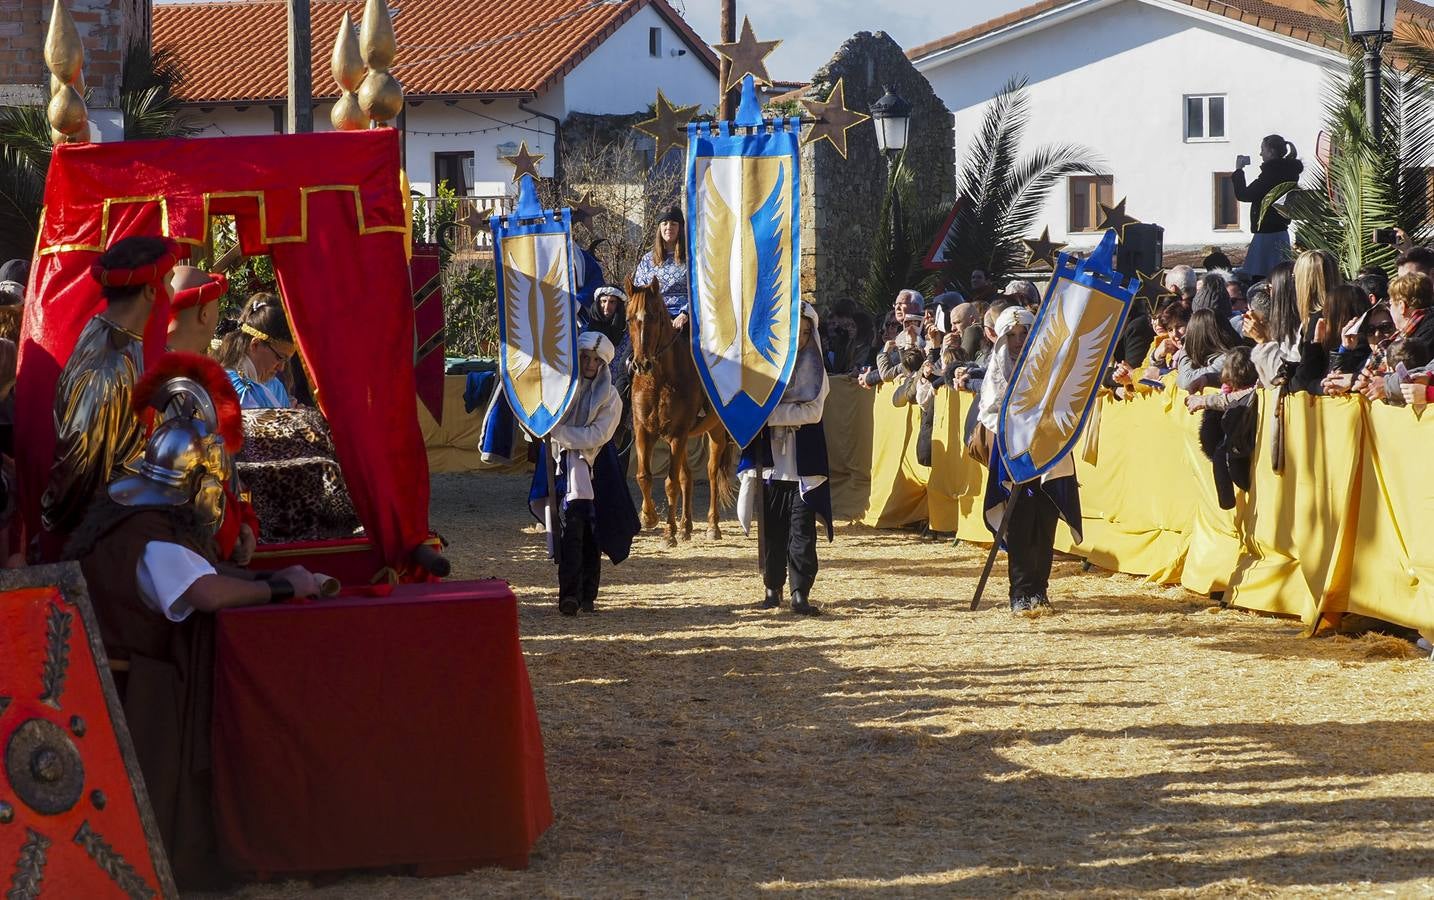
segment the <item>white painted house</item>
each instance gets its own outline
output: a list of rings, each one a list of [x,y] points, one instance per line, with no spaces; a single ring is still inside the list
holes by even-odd
[[[718,96],[716,56],[665,0],[389,0],[399,49],[392,71],[404,86],[406,103],[403,123],[406,168],[413,190],[431,196],[438,181],[446,181],[463,196],[513,195],[512,168],[500,160],[526,142],[530,153],[545,155],[538,168],[543,176],[553,176],[555,134],[570,113],[629,114],[646,110],[654,101],[658,85],[673,103],[714,105]],[[206,135],[248,135],[283,131],[286,99],[286,4],[280,0],[239,0],[235,2],[157,3],[153,13],[153,44],[174,53],[185,75],[179,92]],[[330,130],[329,112],[338,92],[328,66],[343,11],[359,22],[363,5],[359,0],[312,3],[314,129]]]
[[[1164,227],[1166,249],[1212,244],[1241,248],[1250,240],[1249,206],[1235,203],[1228,179],[1239,153],[1254,158],[1248,178],[1258,175],[1260,141],[1275,132],[1295,143],[1309,170],[1321,129],[1327,74],[1346,64],[1338,43],[1338,4],[1329,12],[1312,0],[1048,0],[908,51],[911,58],[955,116],[958,161],[979,128],[986,104],[1013,75],[1028,77],[1031,115],[1023,146],[1071,142],[1093,148],[1107,163],[1090,177],[1071,177],[1051,193],[1042,225],[1049,224],[1052,237],[1078,247],[1092,246],[1102,216],[1096,204],[1128,199],[1128,214]],[[1401,1],[1401,17],[1434,13],[1431,8]]]

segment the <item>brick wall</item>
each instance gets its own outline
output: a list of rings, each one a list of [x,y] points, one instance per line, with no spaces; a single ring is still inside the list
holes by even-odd
[[[846,160],[825,140],[802,149],[803,194],[801,216],[801,288],[803,298],[823,309],[838,298],[856,299],[869,268],[869,250],[876,231],[886,189],[887,165],[877,147],[873,125],[868,122],[849,129]],[[901,47],[888,34],[861,32],[847,40],[832,59],[814,75],[807,96],[823,100],[838,78],[843,79],[847,108],[865,113],[890,84],[913,108],[905,165],[915,172],[920,193],[949,207],[955,196],[954,118],[924,77],[910,63]]]
[[[116,106],[124,55],[132,45],[148,41],[152,0],[64,0],[85,43],[85,80],[92,92],[90,105],[97,108]],[[43,62],[43,48],[53,0],[0,0],[0,105],[44,102],[48,97],[48,73]]]

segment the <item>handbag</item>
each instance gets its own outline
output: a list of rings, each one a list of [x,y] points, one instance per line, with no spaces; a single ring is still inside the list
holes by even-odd
[[[965,449],[967,455],[983,465],[989,465],[994,447],[994,434],[982,424],[978,423],[972,430]]]

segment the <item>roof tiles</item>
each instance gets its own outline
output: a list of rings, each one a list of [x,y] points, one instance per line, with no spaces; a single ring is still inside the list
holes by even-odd
[[[544,90],[578,63],[643,7],[652,6],[695,47],[699,56],[715,71],[716,56],[664,0],[391,0],[398,50],[393,71],[408,97],[534,95]],[[154,5],[152,43],[173,52],[184,75],[179,93],[186,102],[262,102],[287,98],[287,21],[285,0],[235,0]],[[338,90],[329,70],[331,52],[344,11],[357,24],[364,8],[361,0],[312,0],[311,9],[313,95],[317,98],[336,98]]]

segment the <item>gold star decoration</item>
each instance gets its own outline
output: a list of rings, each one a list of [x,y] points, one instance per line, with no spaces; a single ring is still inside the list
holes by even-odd
[[[592,191],[586,191],[576,203],[570,205],[571,219],[574,224],[586,224],[589,228],[593,227],[595,216],[604,211],[602,207],[595,203]]]
[[[1043,263],[1054,271],[1058,252],[1068,245],[1050,239],[1048,226],[1043,229],[1041,237],[1036,240],[1022,239],[1029,252],[1028,266],[1033,266],[1038,263]]]
[[[847,158],[847,132],[850,128],[869,120],[871,116],[848,109],[845,104],[843,79],[839,78],[825,101],[803,99],[799,100],[810,115],[816,118],[817,122],[807,129],[803,144],[811,144],[823,139],[828,140],[843,158]]]
[[[1098,227],[1099,232],[1111,229],[1116,229],[1118,239],[1123,240],[1125,227],[1130,224],[1139,224],[1139,220],[1127,214],[1126,209],[1127,198],[1122,198],[1120,202],[1114,206],[1100,205],[1104,217]]]
[[[687,146],[687,126],[699,109],[699,105],[680,107],[673,106],[659,88],[654,108],[655,114],[653,118],[636,123],[633,127],[656,140],[654,163],[660,162],[671,149],[685,150]]]
[[[521,143],[519,152],[515,155],[502,157],[503,161],[513,166],[515,170],[512,181],[518,182],[524,174],[531,175],[535,181],[540,177],[538,171],[538,163],[545,158],[545,154],[530,154],[525,141]]]
[[[491,216],[497,211],[492,208],[480,209],[477,204],[471,204],[469,213],[464,220],[464,224],[469,228],[470,233],[477,234],[489,227]]]
[[[750,73],[758,84],[772,84],[764,61],[782,41],[758,41],[755,37],[749,18],[744,17],[741,35],[737,42],[713,44],[713,49],[730,62],[728,80],[723,89],[730,91],[741,83],[744,77]]]
[[[1136,295],[1137,300],[1143,298],[1148,302],[1149,310],[1153,313],[1160,308],[1162,298],[1172,296],[1164,285],[1166,270],[1162,268],[1151,274],[1138,273],[1141,280],[1141,286]]]

